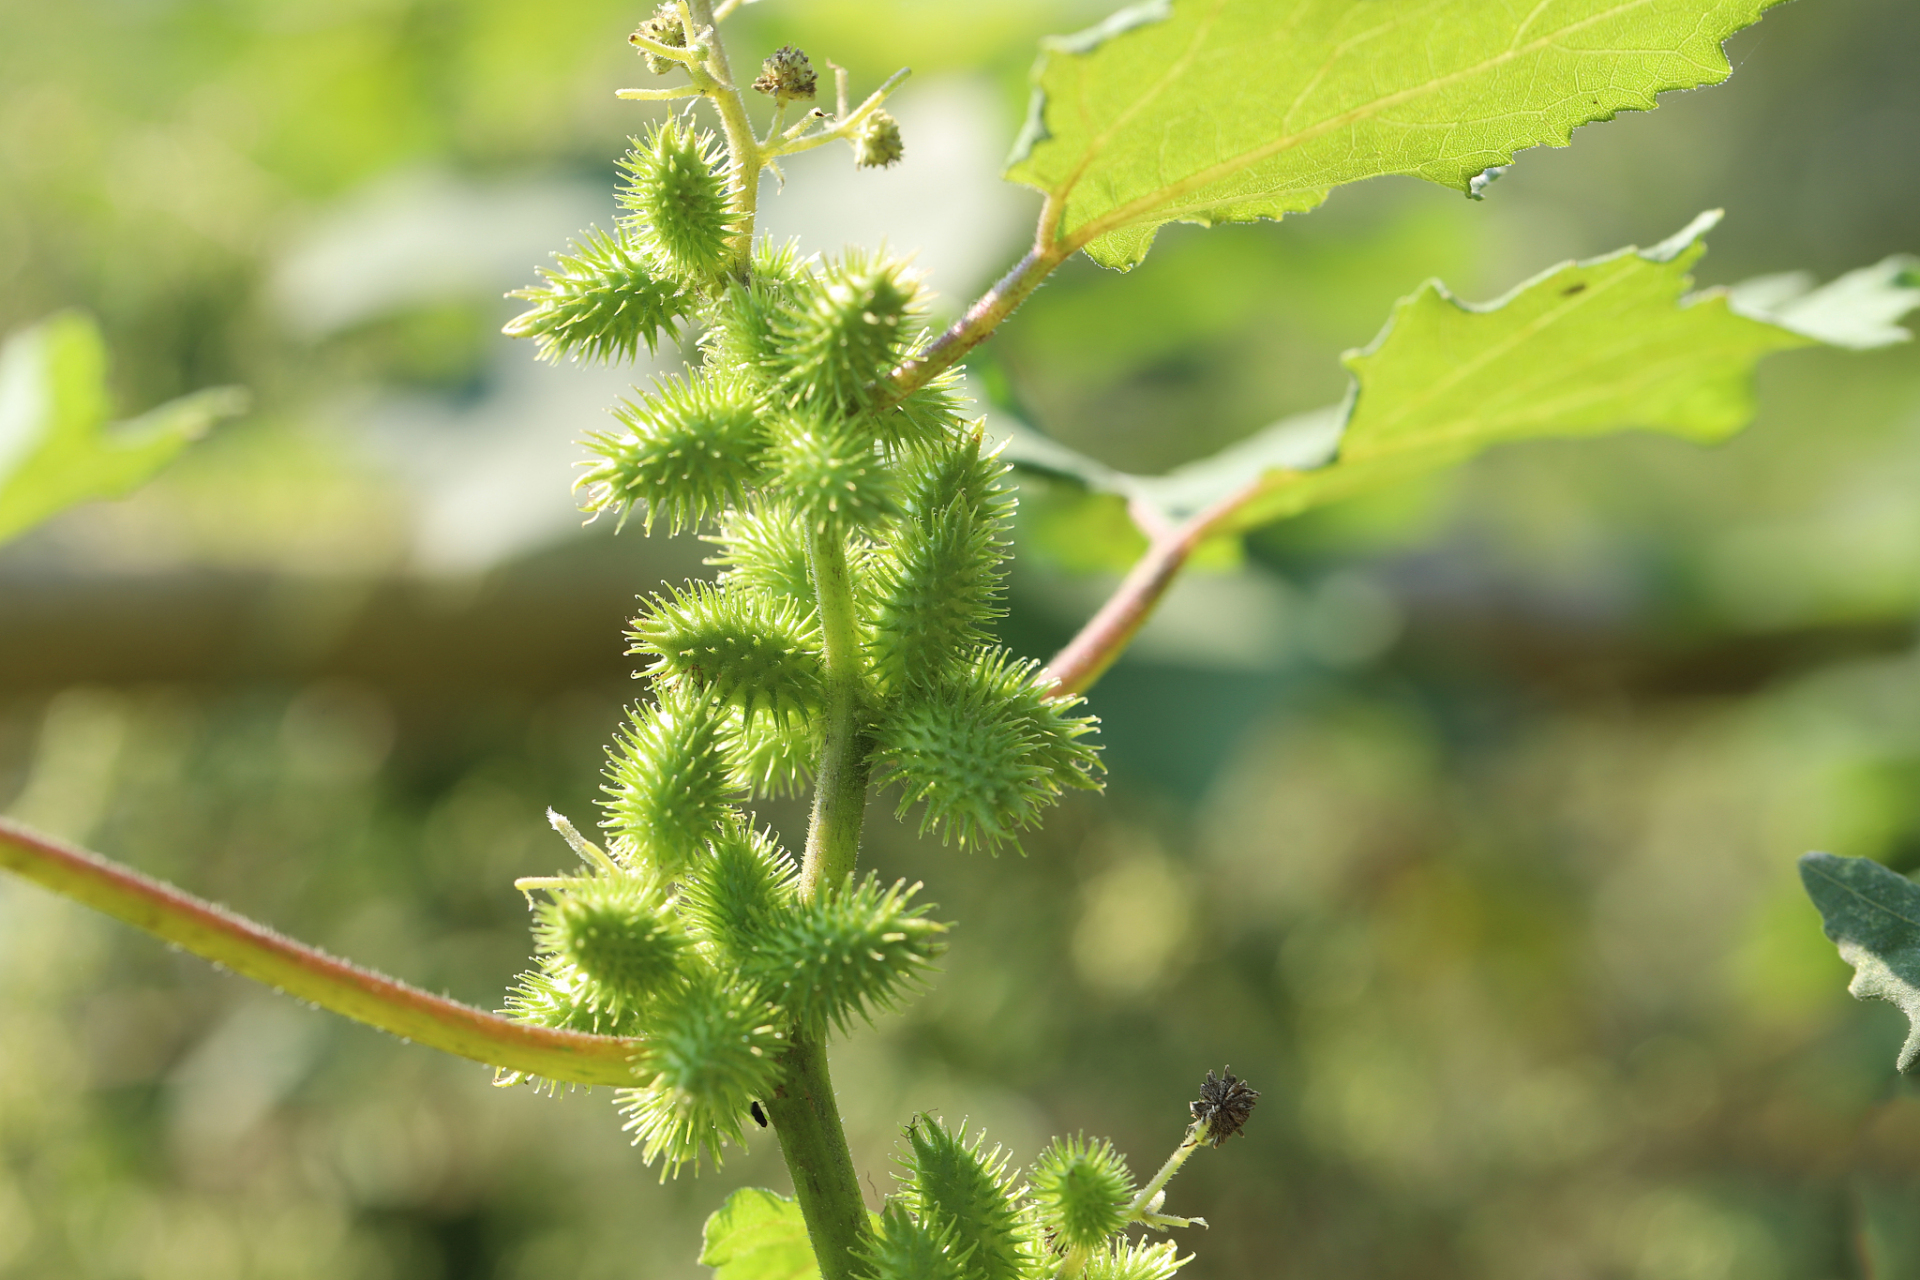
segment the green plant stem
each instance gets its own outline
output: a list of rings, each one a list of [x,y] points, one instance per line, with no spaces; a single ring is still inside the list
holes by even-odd
[[[1155,1201],[1171,1179],[1204,1141],[1204,1126],[1197,1121],[1187,1129],[1179,1146],[1150,1181],[1139,1191],[1127,1209],[1127,1221],[1142,1222],[1158,1226],[1204,1223],[1199,1219],[1181,1219],[1159,1214]]]
[[[826,672],[826,700],[823,741],[799,891],[807,899],[853,875],[856,866],[870,772],[865,727],[861,714],[861,673],[857,615],[843,535],[831,529],[816,529],[811,536],[809,554],[816,588]]]
[[[856,610],[844,536],[830,528],[816,528],[810,536],[809,555],[821,623],[827,686],[824,734],[800,885],[802,898],[811,899],[827,887],[848,881],[856,867],[870,769],[862,713],[860,653]],[[823,1280],[848,1280],[857,1273],[859,1249],[867,1234],[867,1213],[835,1100],[824,1041],[796,1032],[786,1057],[783,1081],[766,1109],[780,1143]]]
[[[579,1084],[631,1085],[636,1081],[629,1062],[641,1046],[637,1041],[549,1029],[516,1022],[415,988],[308,947],[215,905],[85,851],[0,818],[0,867],[138,928],[238,974],[357,1021],[452,1054],[519,1073]]]
[[[807,899],[851,876],[856,865],[869,773],[861,716],[860,659],[856,610],[844,539],[832,529],[815,529],[809,545],[827,676],[825,727],[799,892]],[[781,1082],[764,1105],[779,1142],[823,1280],[854,1280],[867,1227],[867,1214],[833,1090],[824,1040],[795,1031],[784,1059]],[[716,27],[706,70],[717,83],[703,87],[723,121],[731,160],[730,196],[739,229],[733,240],[734,274],[744,280],[750,272],[759,175],[778,145],[772,128],[765,148],[756,138]],[[691,0],[690,12],[710,27],[716,22],[712,0]]]
[[[744,280],[750,268],[753,231],[756,217],[759,177],[765,158],[752,127],[741,92],[734,83],[724,42],[718,33],[712,0],[691,0],[688,7],[696,21],[714,29],[705,68],[715,83],[703,86],[704,94],[712,101],[724,127],[731,163],[729,175],[730,195],[738,229],[731,239],[735,274]]]
[[[797,1033],[783,1061],[784,1075],[775,1095],[765,1102],[769,1120],[776,1132],[823,1280],[851,1280],[858,1272],[858,1258],[868,1231],[868,1218],[833,1091],[824,1041]]]

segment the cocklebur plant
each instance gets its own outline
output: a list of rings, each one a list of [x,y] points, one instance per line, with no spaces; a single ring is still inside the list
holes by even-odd
[[[802,1241],[824,1276],[1143,1280],[1171,1275],[1185,1259],[1151,1232],[1199,1223],[1164,1211],[1167,1182],[1194,1152],[1242,1131],[1258,1093],[1235,1075],[1207,1076],[1176,1151],[1143,1186],[1104,1140],[1060,1139],[1020,1178],[979,1134],[920,1115],[903,1126],[898,1192],[871,1214],[842,1133],[825,1051],[828,1037],[898,1006],[928,981],[949,929],[913,887],[859,875],[863,806],[875,785],[925,834],[972,852],[1007,850],[1064,791],[1100,785],[1090,717],[1076,701],[1120,653],[1198,547],[1513,440],[1645,428],[1704,443],[1728,438],[1753,416],[1752,369],[1769,352],[1819,345],[1864,349],[1905,339],[1896,322],[1920,300],[1914,261],[1894,258],[1817,289],[1790,277],[1695,291],[1690,274],[1717,211],[1660,244],[1552,268],[1489,304],[1467,307],[1434,282],[1403,299],[1374,343],[1345,357],[1353,385],[1341,404],[1283,421],[1165,477],[1126,476],[1004,417],[984,422],[965,406],[958,362],[1074,254],[1122,270],[1143,260],[1159,228],[1304,214],[1344,183],[1411,174],[1476,197],[1520,149],[1568,143],[1573,129],[1729,74],[1721,43],[1775,0],[1674,0],[1657,8],[1584,0],[1161,0],[1046,46],[1008,176],[1043,195],[1033,248],[938,335],[913,272],[887,253],[850,249],[818,257],[755,235],[761,175],[789,154],[845,141],[857,168],[896,164],[912,146],[884,105],[898,74],[856,105],[838,67],[829,110],[809,55],[784,45],[743,85],[719,32],[738,0],[674,0],[651,13],[629,39],[655,83],[618,96],[678,105],[639,135],[622,163],[615,223],[582,233],[520,298],[528,308],[507,326],[550,360],[622,361],[692,340],[694,359],[614,408],[612,426],[590,433],[577,496],[590,513],[710,540],[714,578],[654,590],[627,632],[646,690],[613,733],[598,843],[552,815],[583,869],[518,882],[534,905],[535,962],[494,1016],[352,967],[110,863],[11,825],[0,825],[0,864],[291,994],[501,1070],[501,1080],[612,1086],[637,1146],[665,1174],[717,1160],[765,1117],[782,1148],[796,1197],[742,1190],[709,1221],[703,1258],[730,1280],[786,1275]],[[1016,466],[1123,501],[1150,547],[1110,600],[1044,668],[995,644]],[[1919,1004],[1898,920],[1849,923],[1867,990]],[[812,791],[805,846],[787,851],[754,814],[757,800]]]
[[[633,1141],[668,1174],[740,1142],[758,1103],[782,1137],[816,1242],[835,1215],[866,1231],[858,1194],[828,1185],[808,1195],[807,1137],[845,1149],[832,1106],[805,1105],[826,1037],[896,1005],[922,983],[947,931],[909,886],[856,878],[851,859],[869,772],[942,841],[995,853],[1012,845],[1062,791],[1100,786],[1092,723],[1039,667],[993,644],[1013,500],[999,451],[962,412],[951,372],[894,396],[888,375],[928,343],[920,285],[900,261],[854,249],[824,261],[751,238],[750,215],[729,198],[733,172],[756,161],[673,116],[636,141],[623,162],[618,228],[587,233],[540,285],[517,294],[532,305],[507,331],[537,338],[544,357],[607,361],[697,330],[699,362],[616,407],[617,429],[595,433],[579,484],[586,509],[709,538],[718,577],[657,592],[632,622],[628,639],[650,687],[609,749],[602,850],[554,817],[591,869],[585,876],[521,880],[536,895],[538,962],[508,1001],[513,1015],[546,1026],[636,1039],[636,1085],[619,1092]],[[956,1275],[1025,1276],[1052,1256],[991,1158],[926,1121],[912,1125],[911,1203],[893,1206],[864,1258],[877,1275],[917,1274],[921,1255],[949,1255]],[[1064,1155],[1049,1184],[1074,1269],[1133,1222],[1116,1194],[1103,1219],[1086,1212],[1086,1182],[1080,1149]],[[748,805],[810,781],[819,789],[803,864],[756,826]],[[677,6],[663,6],[634,38],[656,65],[719,40]],[[791,45],[768,57],[754,86],[782,107],[815,94],[811,62]],[[898,125],[875,105],[845,133],[861,166],[899,159]],[[851,1253],[830,1264],[829,1275],[861,1265]]]

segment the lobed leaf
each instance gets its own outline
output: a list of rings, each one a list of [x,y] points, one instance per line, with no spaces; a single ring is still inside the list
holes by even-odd
[[[799,1206],[795,1200],[761,1188],[737,1189],[707,1220],[703,1230],[703,1246],[698,1262],[715,1270],[715,1280],[819,1280],[819,1273]]]
[[[120,497],[141,486],[219,419],[243,411],[247,397],[238,387],[204,391],[169,402],[132,421],[108,426],[112,411],[106,384],[106,349],[98,328],[91,318],[69,311],[11,336],[0,350],[0,544],[71,506],[93,499]]]
[[[1897,1056],[1897,1069],[1906,1074],[1920,1064],[1920,885],[1870,859],[1842,857],[1816,852],[1800,858],[1799,869],[1807,893],[1821,913],[1826,936],[1837,945],[1841,958],[1856,970],[1848,991],[1857,999],[1878,999],[1894,1004],[1909,1019],[1909,1033]]]
[[[1701,237],[1720,217],[1710,212],[1661,245],[1556,266],[1484,306],[1462,303],[1435,281],[1400,302],[1372,345],[1345,358],[1355,383],[1345,404],[1291,417],[1215,455],[1156,478],[1122,474],[1025,428],[1013,427],[1006,454],[1015,464],[1139,501],[1177,518],[1231,504],[1214,531],[1239,532],[1418,474],[1458,463],[1497,443],[1544,437],[1586,437],[1639,427],[1710,443],[1736,434],[1754,415],[1753,371],[1768,353],[1826,343],[1858,349],[1906,340],[1896,321],[1920,303],[1920,284],[1911,259],[1895,258],[1810,291],[1800,276],[1692,293],[1690,270],[1705,250]]]
[[[1720,44],[1781,0],[1204,0],[1151,0],[1078,35],[1047,40],[1035,71],[1034,105],[1006,176],[1046,193],[1059,215],[1058,236],[1107,266],[1125,269],[1144,259],[1158,227],[1177,220],[1208,225],[1278,217],[1315,208],[1335,186],[1388,174],[1412,174],[1471,194],[1521,149],[1566,145],[1574,128],[1628,110],[1652,110],[1660,92],[1720,83],[1731,71]]]

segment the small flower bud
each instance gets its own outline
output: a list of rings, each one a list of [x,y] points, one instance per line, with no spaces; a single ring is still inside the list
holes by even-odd
[[[804,52],[789,44],[781,48],[765,60],[761,75],[753,81],[753,88],[775,99],[781,106],[793,101],[811,101],[816,97],[817,75]]]
[[[630,41],[636,44],[642,38],[674,48],[685,47],[685,31],[674,4],[660,4],[654,15],[640,24]],[[679,63],[642,48],[640,52],[649,73],[662,76]]]
[[[1218,1148],[1229,1138],[1242,1130],[1260,1094],[1231,1073],[1229,1069],[1223,1069],[1223,1076],[1218,1079],[1210,1069],[1201,1088],[1201,1098],[1190,1103],[1190,1113],[1201,1128],[1199,1138]]]
[[[857,165],[861,167],[888,167],[902,159],[904,152],[903,142],[897,120],[884,110],[876,110],[862,122],[853,140]]]

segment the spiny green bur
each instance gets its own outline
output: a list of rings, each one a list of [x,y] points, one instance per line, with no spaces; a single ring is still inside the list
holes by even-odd
[[[614,236],[592,228],[572,244],[570,252],[555,254],[556,267],[541,270],[542,283],[508,295],[534,304],[504,328],[509,336],[535,338],[542,359],[569,358],[603,363],[632,360],[643,343],[651,355],[662,339],[674,341],[692,304],[677,280],[663,274],[649,262],[644,246],[624,231]]]
[[[1000,1148],[984,1149],[984,1135],[978,1134],[968,1142],[964,1122],[956,1132],[934,1119],[923,1115],[905,1128],[909,1151],[902,1157],[903,1202],[931,1230],[949,1237],[968,1277],[980,1280],[1019,1280],[1032,1260],[1033,1248],[1019,1190],[1006,1175],[1006,1156]]]
[[[624,180],[617,199],[627,214],[625,225],[654,248],[664,267],[692,282],[718,276],[726,266],[729,239],[737,220],[730,205],[717,145],[712,135],[672,117],[650,129],[644,139],[636,139],[619,166]]]
[[[670,689],[656,705],[636,705],[609,751],[604,826],[615,838],[615,848],[635,861],[681,876],[703,854],[716,827],[734,812],[731,801],[744,792],[719,746],[729,726],[723,709],[710,699]]]
[[[623,400],[612,412],[624,431],[595,433],[588,442],[597,459],[575,485],[587,493],[587,510],[617,510],[623,519],[636,504],[643,506],[649,532],[656,518],[663,520],[671,533],[694,527],[745,500],[746,492],[764,479],[771,443],[751,392],[707,377],[688,381],[668,377],[638,404]]]
[[[1034,1166],[1031,1176],[1032,1193],[1043,1229],[1069,1249],[1091,1249],[1120,1232],[1126,1226],[1128,1202],[1134,1195],[1133,1181],[1124,1158],[1105,1140],[1089,1142],[1082,1137],[1057,1139]]]
[[[867,1255],[868,1267],[875,1280],[967,1280],[973,1273],[963,1266],[953,1231],[939,1232],[913,1217],[901,1203],[891,1201],[881,1215]]]
[[[919,986],[930,962],[945,948],[941,936],[948,926],[924,918],[926,908],[909,905],[918,887],[898,883],[884,890],[873,875],[861,882],[829,887],[812,900],[784,913],[767,913],[752,934],[753,948],[741,957],[743,974],[757,981],[767,998],[792,1012],[798,1025],[809,1034],[823,1035],[831,1025],[845,1031],[855,1017],[869,1019],[875,1012],[895,1008],[901,996]]]
[[[664,898],[652,884],[635,878],[587,879],[537,910],[536,938],[543,948],[587,977],[589,997],[611,1009],[642,1008],[650,999],[674,986],[681,976],[689,942],[670,913],[664,910]]]

